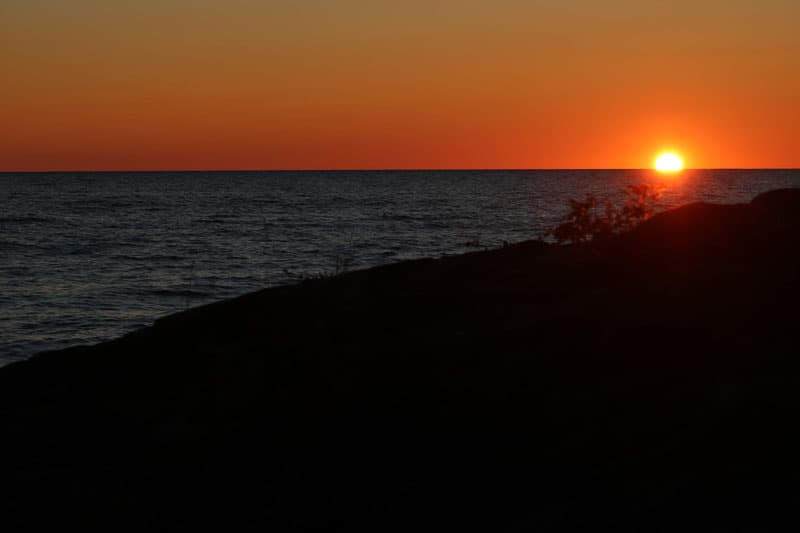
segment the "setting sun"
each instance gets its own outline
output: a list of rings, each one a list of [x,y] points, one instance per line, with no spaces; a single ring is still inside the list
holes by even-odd
[[[655,163],[655,168],[658,172],[671,173],[680,172],[683,168],[683,161],[681,157],[674,153],[663,153],[656,158]]]

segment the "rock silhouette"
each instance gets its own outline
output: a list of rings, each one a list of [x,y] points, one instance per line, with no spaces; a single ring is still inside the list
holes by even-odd
[[[564,247],[534,241],[453,257],[412,261],[252,293],[159,319],[153,326],[109,343],[42,354],[0,370],[0,417],[2,421],[0,519],[6,532],[75,526],[85,531],[185,531],[210,528],[231,531],[395,531],[478,528],[488,531],[674,531],[680,529],[735,531],[786,530],[797,524],[800,434],[800,362],[797,347],[800,258],[800,190],[779,190],[738,205],[691,204],[657,215],[629,233],[608,240]]]

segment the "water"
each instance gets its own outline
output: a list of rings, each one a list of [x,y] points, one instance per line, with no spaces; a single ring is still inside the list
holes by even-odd
[[[646,171],[451,171],[98,173],[0,174],[0,364],[44,350],[107,340],[149,324],[158,317],[192,306],[343,268],[356,269],[408,259],[460,253],[540,237],[563,215],[567,198],[579,198],[588,192],[615,197],[626,184],[657,181],[667,184],[665,206],[695,201],[747,202],[757,193],[781,187],[800,187],[800,171],[758,170],[736,171],[690,171],[670,181]]]

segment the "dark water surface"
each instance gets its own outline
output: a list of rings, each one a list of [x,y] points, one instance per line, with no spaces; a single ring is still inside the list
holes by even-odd
[[[665,207],[697,200],[728,203],[749,201],[755,194],[782,187],[800,187],[799,170],[702,170],[667,179],[645,171],[405,171],[101,173],[0,174],[0,364],[44,350],[107,340],[151,323],[156,318],[184,308],[321,273],[331,273],[341,268],[356,269],[408,259],[459,253],[542,236],[563,215],[567,198],[580,198],[587,192],[614,197],[628,184],[658,181],[666,184]]]

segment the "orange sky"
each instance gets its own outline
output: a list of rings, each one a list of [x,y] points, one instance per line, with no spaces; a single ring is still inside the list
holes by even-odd
[[[421,168],[616,168],[649,166],[659,149],[670,147],[682,153],[690,167],[800,167],[800,3],[796,0],[406,0],[398,3],[373,0],[141,0],[124,4],[102,0],[1,0],[0,19],[0,170],[114,169]]]

